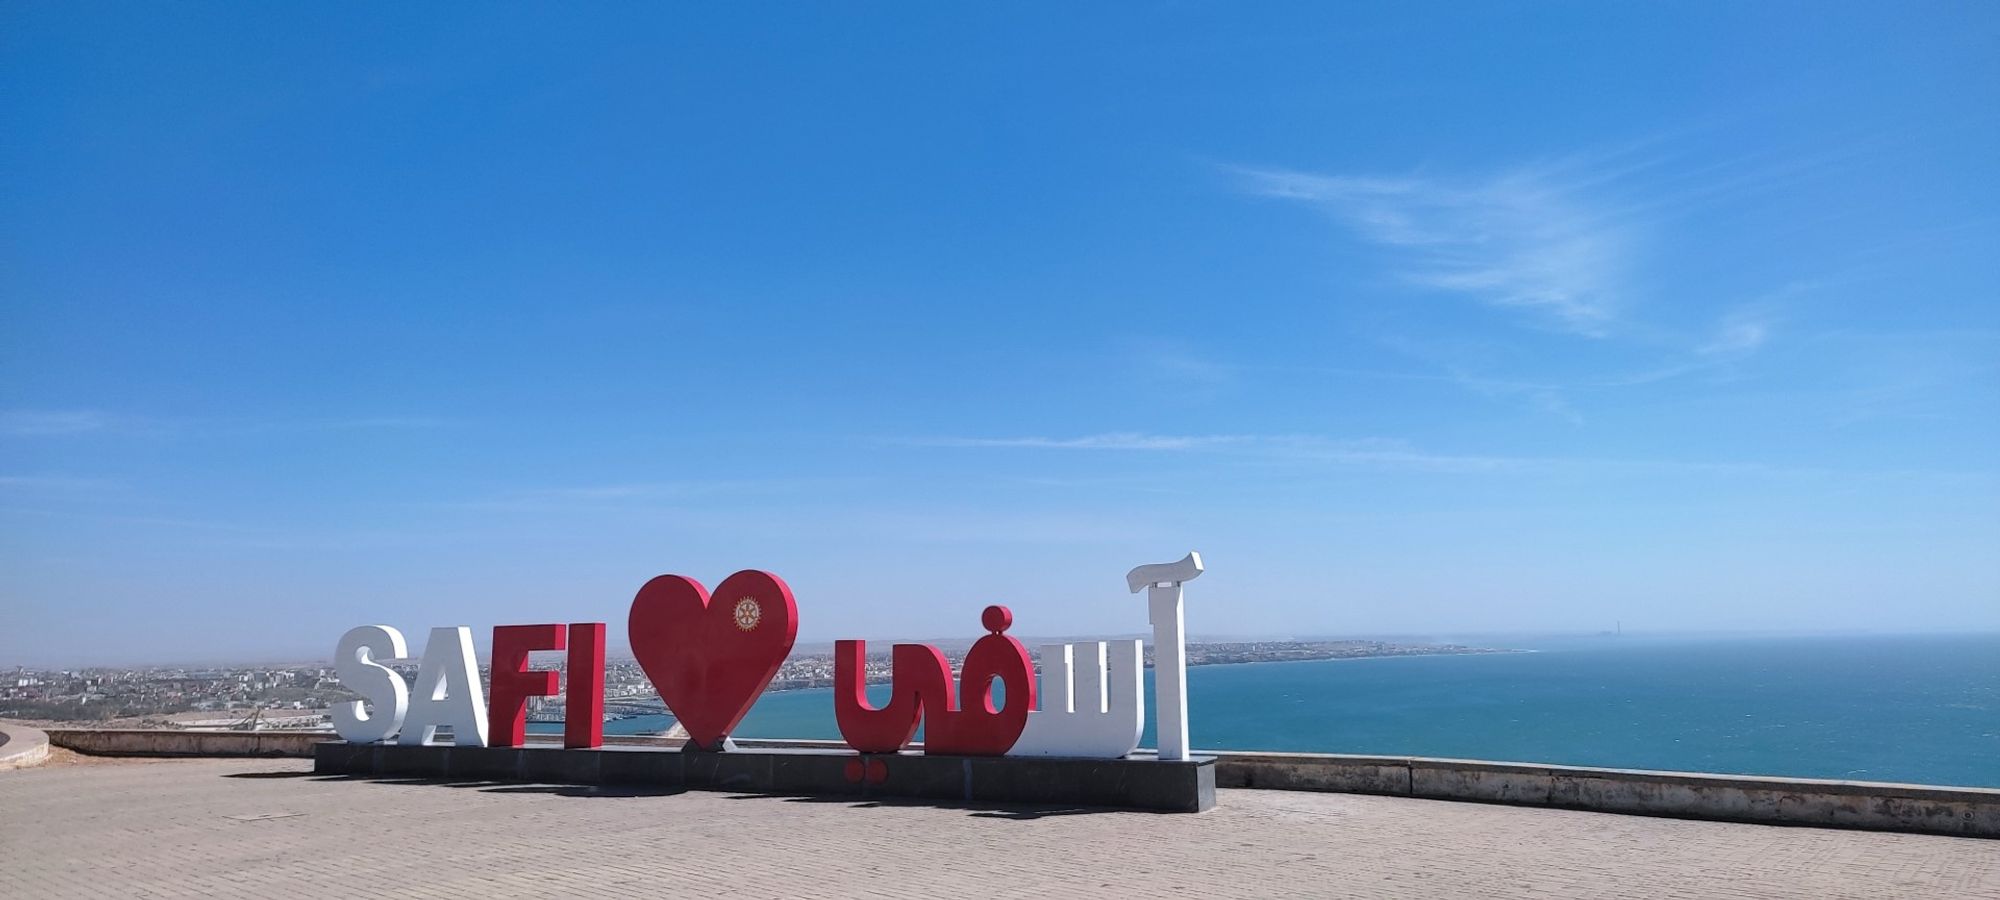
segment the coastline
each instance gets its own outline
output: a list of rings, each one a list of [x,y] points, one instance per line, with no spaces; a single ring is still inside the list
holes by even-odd
[[[1318,656],[1293,658],[1233,660],[1189,660],[1189,669],[1273,664],[1394,659],[1403,658],[1426,658],[1523,654],[1542,652],[1534,649],[1516,648],[1475,648],[1452,652],[1386,653]],[[772,687],[764,691],[766,695],[790,694],[807,691],[830,690],[835,686],[829,683],[789,687]],[[886,678],[868,680],[868,686],[886,685],[892,683]],[[606,722],[640,717],[639,715],[607,716]],[[1155,668],[1149,661],[1142,669],[1149,671]],[[658,715],[671,715],[664,711]]]
[[[1189,668],[1217,668],[1268,665],[1398,659],[1426,659],[1449,657],[1505,655],[1540,653],[1541,650],[1522,648],[1482,648],[1458,652],[1394,653],[1315,657],[1291,659],[1268,659],[1189,662]],[[789,695],[813,691],[831,691],[834,686],[830,684],[794,687],[771,688],[763,693],[767,695]],[[606,715],[605,722],[625,721],[650,716],[661,716],[672,719],[672,713],[663,707],[661,712],[617,715]],[[560,725],[562,720],[529,719],[529,724]],[[868,686],[890,685],[889,679],[869,680]],[[1151,664],[1143,668],[1149,671],[1153,669]]]
[[[1440,657],[1484,654],[1412,654],[1410,663],[1327,667],[1212,662],[1189,676],[1193,739],[1198,747],[1241,747],[1253,739],[1259,751],[1495,760],[1531,760],[1543,764],[1945,785],[1996,786],[1991,754],[2000,747],[1990,719],[2000,683],[1998,636],[1897,636],[1823,640],[1579,642],[1515,649],[1504,661],[1456,662]],[[749,738],[836,738],[826,689],[774,691],[755,706],[743,730]],[[609,732],[658,732],[672,723],[664,718],[612,723]]]

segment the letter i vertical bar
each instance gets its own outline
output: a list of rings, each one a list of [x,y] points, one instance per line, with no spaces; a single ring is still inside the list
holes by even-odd
[[[566,748],[597,748],[603,745],[604,682],[605,678],[605,623],[574,623],[569,626],[564,744]]]
[[[1182,585],[1175,583],[1167,585],[1155,584],[1148,588],[1149,609],[1155,640],[1156,711],[1158,758],[1164,761],[1186,760],[1190,754],[1187,720],[1186,663]]]

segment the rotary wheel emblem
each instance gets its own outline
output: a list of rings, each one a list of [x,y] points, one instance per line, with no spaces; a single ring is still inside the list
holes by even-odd
[[[749,597],[745,597],[738,601],[734,608],[733,613],[736,626],[741,630],[747,632],[756,628],[762,619],[762,608],[756,599]]]

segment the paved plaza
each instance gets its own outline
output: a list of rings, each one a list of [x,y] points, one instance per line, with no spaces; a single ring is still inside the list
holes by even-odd
[[[313,776],[305,760],[114,761],[67,757],[48,767],[0,773],[0,897],[629,897],[947,897],[1226,896],[1253,897],[2000,897],[2000,841],[1713,823],[1380,797],[1264,791],[1223,791],[1218,810],[1200,815],[968,808],[697,793],[653,794],[570,786],[381,781]]]

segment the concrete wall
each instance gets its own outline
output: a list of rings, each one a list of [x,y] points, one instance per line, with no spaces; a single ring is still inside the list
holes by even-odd
[[[45,732],[27,726],[4,722],[0,722],[0,771],[35,766],[47,759],[49,742]]]
[[[1487,802],[1698,819],[1865,829],[2000,838],[2000,789],[1966,788],[1611,769],[1444,759],[1239,751],[1199,751],[1217,757],[1215,787],[1375,794],[1445,800]],[[326,732],[222,732],[67,729],[49,731],[49,742],[87,754],[154,756],[262,756],[313,757],[313,744],[333,738]],[[838,748],[838,741],[742,740],[745,748]],[[655,736],[606,736],[607,745],[675,748],[682,742]]]
[[[253,756],[313,758],[315,743],[339,739],[329,731],[211,731],[160,729],[53,729],[48,732],[48,742],[80,753],[109,756],[197,757],[210,756]],[[655,736],[606,736],[605,744],[617,746],[656,746],[664,749],[677,748],[684,742]],[[765,742],[776,744],[813,743],[843,746],[837,742]],[[555,736],[536,735],[530,737],[554,740]]]
[[[1487,802],[1684,818],[2000,838],[2000,789],[1950,787],[1614,769],[1426,758],[1203,750],[1217,758],[1216,787],[1375,794],[1455,801]],[[842,748],[839,741],[742,739],[737,743],[746,748]],[[652,736],[606,737],[606,743],[676,748],[682,741]]]
[[[1966,788],[1505,763],[1444,759],[1220,751],[1217,772],[1217,787],[1366,793],[1448,800],[1488,802],[1700,819],[1867,829],[2000,838],[2000,789]]]
[[[110,756],[254,756],[311,758],[314,744],[333,738],[330,733],[299,731],[239,731],[52,729],[48,732],[50,743],[81,753]]]

